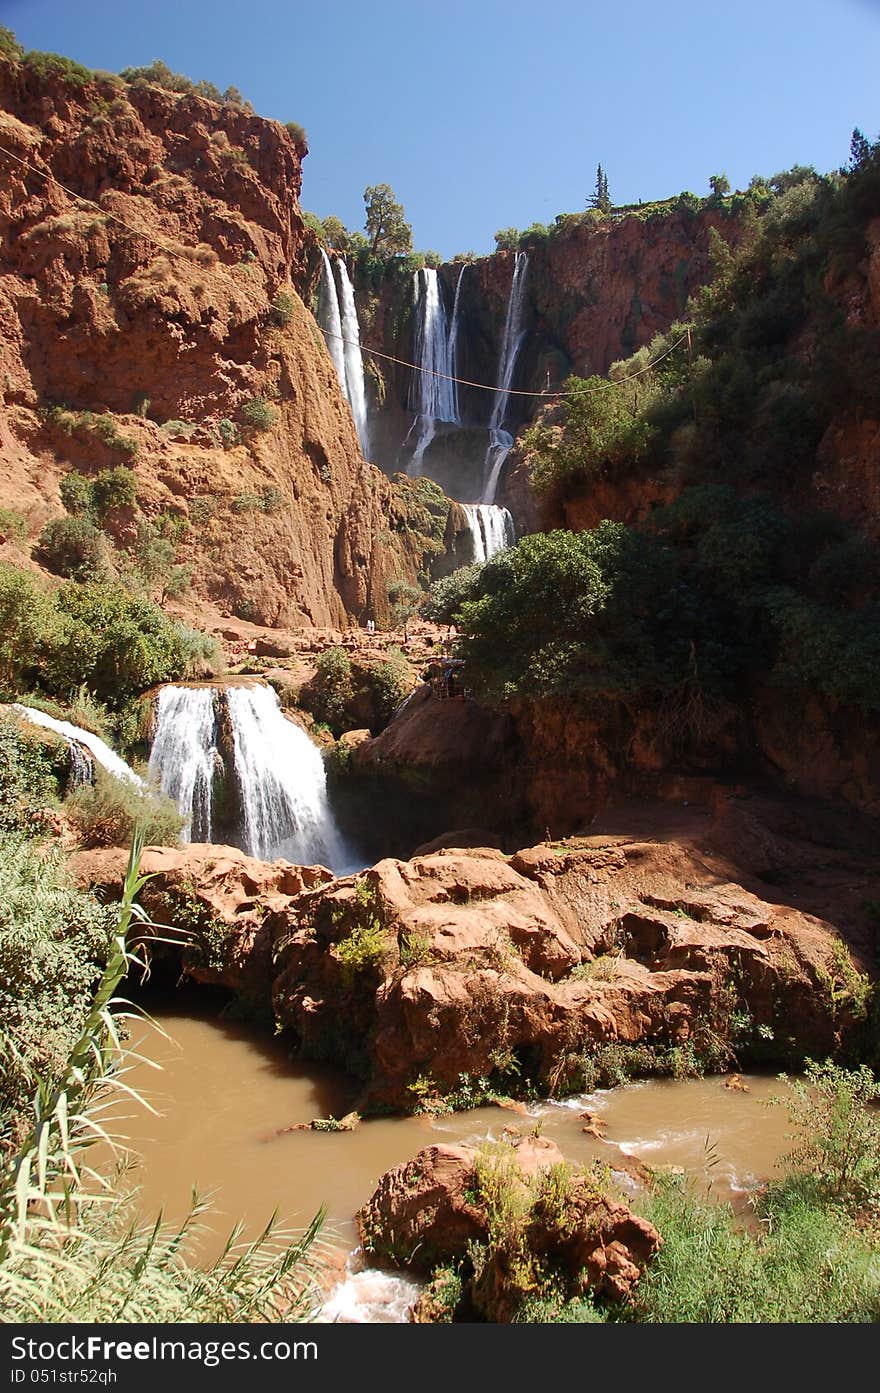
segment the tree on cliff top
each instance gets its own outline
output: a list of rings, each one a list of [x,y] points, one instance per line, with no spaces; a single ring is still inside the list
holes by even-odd
[[[367,187],[364,192],[366,211],[365,230],[370,243],[370,254],[390,256],[410,253],[412,249],[412,227],[405,221],[403,206],[396,202],[393,190],[386,183]]]
[[[600,163],[597,168],[597,174],[595,191],[588,200],[589,206],[599,209],[603,213],[610,212],[612,205],[609,194],[607,175]]]

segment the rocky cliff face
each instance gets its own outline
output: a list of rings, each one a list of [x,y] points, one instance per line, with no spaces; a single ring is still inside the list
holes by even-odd
[[[394,491],[382,473],[365,464],[323,340],[299,295],[311,240],[299,211],[302,146],[280,124],[203,98],[105,77],[77,85],[60,75],[41,77],[24,64],[0,57],[0,422],[0,503],[24,511],[32,533],[61,510],[58,483],[70,466],[86,471],[124,462],[133,466],[144,512],[176,514],[192,524],[181,559],[192,562],[196,592],[223,612],[271,624],[344,624],[352,614],[382,611],[388,578],[413,575],[421,556],[398,532],[377,546],[394,505]],[[83,413],[101,415],[101,427]]]

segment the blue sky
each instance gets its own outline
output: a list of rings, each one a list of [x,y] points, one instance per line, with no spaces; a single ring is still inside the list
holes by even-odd
[[[734,187],[745,187],[750,177],[803,163],[824,171],[845,164],[854,125],[874,139],[880,134],[880,0],[579,0],[446,0],[429,4],[419,0],[144,0],[0,0],[0,22],[15,30],[25,47],[62,52],[89,66],[116,71],[160,57],[178,72],[239,88],[261,114],[304,124],[311,149],[304,165],[303,206],[321,215],[336,213],[350,227],[363,227],[363,187],[380,181],[391,184],[413,227],[416,247],[442,252],[491,250],[496,228],[552,221],[556,213],[583,209],[601,160],[615,202],[665,197],[685,189],[707,194],[710,174],[726,173]]]

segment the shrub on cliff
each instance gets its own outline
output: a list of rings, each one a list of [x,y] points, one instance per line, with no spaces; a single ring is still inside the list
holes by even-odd
[[[0,26],[0,55],[15,61],[20,60],[24,55],[24,49],[18,42],[13,31],[4,26]]]
[[[262,396],[258,396],[245,402],[240,410],[245,421],[253,430],[260,431],[268,430],[278,422],[278,410]]]
[[[28,51],[23,58],[24,65],[32,72],[44,80],[61,80],[78,87],[83,86],[94,77],[93,72],[70,58],[50,52]]]
[[[66,776],[69,759],[66,744],[62,742],[55,748],[35,730],[13,715],[4,714],[0,719],[0,833],[18,832],[32,834],[45,827],[45,809],[57,802],[59,779]]]
[[[5,562],[0,562],[0,696],[7,697],[31,684],[40,665],[43,646],[52,632],[54,623],[54,608],[52,599],[37,584],[31,574]]]
[[[55,574],[84,581],[100,581],[108,579],[112,574],[111,554],[107,538],[87,516],[70,516],[51,520],[43,529],[34,552],[35,559]]]
[[[339,647],[331,647],[319,655],[316,661],[316,672],[312,679],[302,687],[300,694],[300,704],[320,722],[327,725],[337,736],[349,727],[349,715],[355,694],[351,659],[347,651]]]

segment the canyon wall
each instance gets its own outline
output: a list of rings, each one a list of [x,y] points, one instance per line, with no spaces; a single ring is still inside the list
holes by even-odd
[[[279,124],[237,107],[105,75],[80,82],[0,55],[0,504],[23,512],[32,538],[48,518],[62,513],[58,483],[71,467],[87,472],[125,462],[137,475],[139,503],[149,518],[165,512],[190,523],[179,558],[192,564],[194,596],[211,610],[269,624],[346,624],[351,616],[383,613],[391,578],[412,579],[423,559],[417,541],[391,521],[403,509],[385,475],[363,461],[348,408],[318,327],[300,297],[313,236],[304,226],[298,202],[305,145]]]

